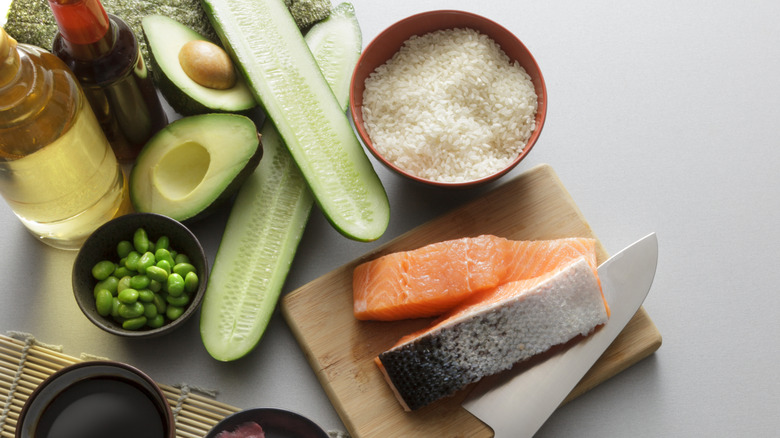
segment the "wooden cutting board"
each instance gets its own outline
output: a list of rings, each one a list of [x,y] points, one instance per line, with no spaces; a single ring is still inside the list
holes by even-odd
[[[494,434],[490,428],[460,406],[469,389],[413,412],[404,412],[373,362],[375,356],[390,347],[402,336],[428,325],[429,320],[415,320],[395,322],[377,322],[357,321],[352,314],[352,270],[360,263],[387,253],[412,249],[438,241],[482,234],[492,234],[516,240],[549,239],[567,237],[596,237],[580,211],[550,165],[538,165],[474,201],[410,231],[367,254],[287,294],[282,303],[283,314],[318,378],[352,437],[490,437]],[[644,309],[640,309],[619,336],[574,389],[564,403],[578,396],[657,350],[661,343],[661,336]],[[599,264],[609,257],[599,241],[597,247]]]

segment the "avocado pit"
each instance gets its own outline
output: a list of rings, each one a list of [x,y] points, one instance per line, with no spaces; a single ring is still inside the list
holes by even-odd
[[[228,54],[220,47],[208,41],[202,40],[192,40],[183,45],[179,52],[178,58],[182,69],[193,81],[205,87],[221,90],[231,89],[236,83],[236,75],[234,66]]]

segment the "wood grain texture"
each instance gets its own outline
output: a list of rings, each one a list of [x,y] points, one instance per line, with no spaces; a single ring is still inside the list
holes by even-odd
[[[343,422],[353,437],[493,437],[491,429],[460,406],[469,389],[413,412],[404,412],[373,362],[375,356],[390,347],[402,336],[427,326],[431,319],[390,322],[357,321],[352,314],[352,272],[358,264],[387,253],[408,250],[439,241],[483,234],[492,234],[516,240],[550,239],[568,237],[596,237],[584,217],[555,173],[549,165],[538,165],[491,191],[484,196],[408,232],[367,254],[291,292],[282,299],[282,313]],[[661,345],[661,336],[644,309],[640,309],[624,330],[574,389],[564,403],[578,396],[655,351]],[[599,263],[607,259],[608,255],[601,243],[597,241],[597,252]]]

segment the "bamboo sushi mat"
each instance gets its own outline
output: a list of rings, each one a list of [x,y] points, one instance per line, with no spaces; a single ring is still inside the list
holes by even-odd
[[[50,375],[62,368],[89,359],[78,359],[58,352],[56,346],[47,346],[37,341],[31,336],[19,336],[11,337],[0,335],[0,437],[13,438],[18,418],[25,402],[35,388]],[[171,386],[158,383],[165,395],[174,415],[178,438],[202,438],[221,420],[228,415],[239,411],[239,409],[216,401],[206,396],[198,394],[199,390],[184,386]]]

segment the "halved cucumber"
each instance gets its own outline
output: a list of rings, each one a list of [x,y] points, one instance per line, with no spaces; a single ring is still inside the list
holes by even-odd
[[[203,343],[209,353],[218,360],[231,361],[244,356],[259,342],[271,318],[305,227],[313,202],[311,192],[273,124],[267,121],[261,129],[265,155],[257,169],[244,184],[239,191],[229,217],[210,276],[206,294],[202,305],[200,327]],[[306,37],[315,58],[320,63],[345,112],[348,99],[348,89],[335,86],[350,76],[362,48],[361,33],[351,4],[343,3],[333,10],[330,18],[315,25]]]
[[[364,241],[375,240],[383,234],[389,222],[389,203],[383,186],[354,132],[347,116],[335,98],[288,10],[282,0],[203,0],[204,7],[218,35],[244,74],[254,95],[276,127],[307,182],[321,210],[336,229],[349,238]]]

